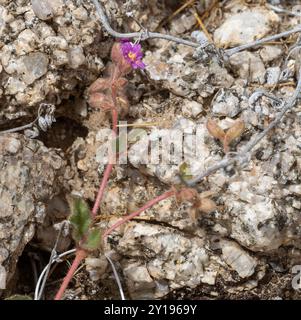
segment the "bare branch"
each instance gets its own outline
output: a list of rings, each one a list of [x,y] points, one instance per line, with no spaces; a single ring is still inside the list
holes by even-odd
[[[198,43],[186,40],[176,37],[170,35],[147,31],[146,29],[141,32],[125,33],[120,33],[116,31],[111,27],[107,18],[103,7],[98,0],[91,0],[94,4],[99,17],[100,21],[106,30],[109,34],[116,38],[136,38],[141,40],[154,39],[156,38],[163,39],[175,42],[181,44],[197,48],[199,45]]]
[[[0,135],[3,134],[13,133],[21,131],[28,129],[30,129],[36,125],[36,123],[38,128],[39,128],[45,132],[50,128],[52,124],[56,121],[54,115],[55,110],[55,106],[51,104],[43,103],[39,106],[38,113],[38,114],[35,120],[28,124],[18,127],[2,131],[0,131]]]
[[[36,286],[34,296],[34,300],[39,300],[39,297],[40,287],[44,277],[47,272],[50,264],[50,267],[53,263],[57,262],[61,262],[61,259],[66,256],[72,254],[76,253],[76,249],[72,249],[54,257],[53,258],[46,266],[41,273],[37,283]]]
[[[231,49],[225,50],[225,55],[229,57],[234,54],[239,52],[250,48],[255,47],[262,44],[279,39],[283,37],[287,37],[292,34],[295,33],[301,32],[301,26],[299,26],[297,27],[292,29],[275,35],[263,38],[259,40],[254,41],[248,44],[242,45]]]
[[[113,262],[109,254],[110,253],[105,253],[105,256],[109,262],[112,268],[115,279],[118,286],[119,292],[120,292],[121,300],[126,300],[123,290],[120,278]]]
[[[296,12],[291,11],[281,8],[275,6],[270,4],[267,4],[268,7],[274,11],[278,13],[282,13],[287,14],[292,16],[301,17],[301,14]]]
[[[265,130],[258,134],[246,144],[244,148],[238,153],[234,157],[230,158],[227,156],[220,162],[210,167],[204,172],[200,174],[194,178],[188,181],[184,181],[186,185],[191,187],[194,186],[206,177],[210,175],[218,170],[226,167],[235,163],[241,164],[247,162],[251,159],[251,152],[254,147],[274,128],[279,124],[287,112],[294,107],[301,90],[301,68],[299,68],[298,83],[294,93],[285,104],[284,102],[282,110],[269,125]]]
[[[63,222],[60,227],[54,246],[51,252],[51,254],[47,268],[45,273],[43,277],[43,279],[37,294],[37,300],[40,300],[42,296],[49,274],[52,263],[55,259],[57,256],[57,251],[56,251],[61,234],[66,222]]]
[[[108,20],[103,7],[98,0],[92,0],[98,14],[100,21],[106,30],[109,34],[116,38],[136,38],[142,40],[153,39],[157,38],[162,39],[189,46],[196,48],[200,47],[200,43],[193,42],[169,35],[155,32],[150,32],[145,29],[140,32],[126,33],[121,33],[114,30],[111,26]],[[248,44],[243,45],[230,49],[224,51],[225,58],[229,57],[234,54],[247,49],[263,44],[267,42],[272,41],[279,39],[283,37],[287,37],[292,34],[296,33],[301,32],[301,26],[281,33],[258,40],[252,42]]]

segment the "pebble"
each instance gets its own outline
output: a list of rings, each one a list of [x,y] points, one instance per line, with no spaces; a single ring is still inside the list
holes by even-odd
[[[281,71],[280,67],[271,67],[266,69],[266,81],[268,85],[274,85],[278,83],[279,82],[279,78],[281,73]]]
[[[69,64],[73,69],[77,69],[80,66],[84,64],[86,60],[82,47],[74,47],[76,48],[71,48],[68,53],[69,63]]]
[[[8,144],[6,145],[6,149],[9,153],[14,154],[15,154],[20,150],[21,146],[21,142],[17,139],[13,139],[15,138],[11,139],[10,139]]]
[[[229,91],[222,89],[221,89],[220,93],[217,95],[215,100],[212,106],[212,113],[218,116],[223,116],[231,118],[235,117],[240,111],[240,106],[238,97]]]
[[[234,242],[226,241],[222,241],[221,245],[222,249],[222,257],[225,262],[238,273],[241,278],[245,278],[250,276],[255,273],[255,268],[257,264],[256,260],[252,257],[246,252],[242,249]]]
[[[32,4],[32,9],[38,18],[42,20],[48,20],[52,18],[54,14],[53,9],[51,5],[51,1],[49,0],[31,0]]]
[[[238,73],[241,78],[245,79],[249,79],[253,82],[255,82],[264,83],[265,79],[265,67],[262,61],[258,55],[252,53],[247,51],[243,51],[235,54],[230,57],[229,61],[231,65]]]
[[[272,29],[275,26],[280,22],[278,15],[271,11],[260,9],[255,9],[234,14],[228,18],[226,20],[214,33],[214,41],[217,46],[222,47],[229,47],[241,45],[251,42],[257,39],[260,39],[267,35]]]
[[[280,46],[270,45],[265,45],[260,51],[260,57],[262,58],[263,62],[270,62],[277,59],[277,58],[281,57],[281,56],[283,52],[282,48]]]
[[[14,95],[18,93],[23,92],[26,88],[26,84],[22,81],[21,81],[17,78],[13,77],[9,77],[5,85],[5,93],[10,95]]]
[[[39,52],[34,52],[36,53],[31,53],[28,55],[20,58],[20,62],[18,68],[18,72],[21,76],[22,80],[28,85],[32,84],[33,83],[44,75],[46,74],[49,62],[49,60],[46,54]]]
[[[203,107],[202,104],[192,100],[193,101],[188,100],[184,100],[182,108],[183,115],[187,117],[197,118],[201,113],[203,111]]]
[[[2,290],[6,289],[6,285],[7,273],[5,269],[1,264],[0,266],[0,290]]]

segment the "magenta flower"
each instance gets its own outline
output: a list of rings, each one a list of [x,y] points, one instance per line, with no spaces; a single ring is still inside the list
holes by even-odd
[[[134,44],[128,41],[124,40],[122,41],[121,42],[121,47],[122,53],[127,62],[130,64],[133,69],[139,69],[137,68],[144,69],[146,65],[142,62],[143,54],[141,50],[141,45],[139,44]]]

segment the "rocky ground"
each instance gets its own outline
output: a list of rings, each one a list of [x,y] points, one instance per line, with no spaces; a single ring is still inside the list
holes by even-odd
[[[103,129],[110,127],[110,118],[102,111],[87,105],[87,87],[104,73],[114,39],[108,35],[97,19],[92,2],[77,0],[0,0],[0,131],[28,124],[36,118],[41,102],[55,106],[54,118],[44,117],[45,122],[17,133],[0,134],[0,296],[6,297],[12,294],[33,294],[37,278],[47,262],[61,226],[70,213],[65,197],[71,194],[83,197],[92,207],[104,168],[102,163],[103,147],[106,140]],[[243,167],[219,170],[199,184],[200,191],[209,193],[216,206],[210,213],[196,213],[190,203],[179,204],[174,198],[166,199],[114,232],[106,249],[110,254],[121,278],[127,298],[136,299],[170,298],[175,299],[300,299],[300,292],[292,287],[292,266],[301,265],[301,197],[301,105],[297,104],[279,125],[256,146],[251,161]],[[206,130],[207,119],[214,119],[223,130],[228,130],[238,118],[244,121],[246,129],[230,148],[232,152],[238,151],[255,135],[263,130],[276,117],[277,105],[267,98],[251,99],[255,90],[263,89],[286,101],[294,91],[301,60],[300,49],[287,56],[298,40],[298,34],[232,55],[224,64],[216,56],[206,59],[193,48],[159,39],[142,42],[146,69],[132,72],[127,90],[131,108],[121,118],[133,125],[127,129],[130,134],[140,127],[155,137],[158,129],[198,130],[198,146],[201,156],[195,157],[192,150],[187,150],[186,162],[193,176],[224,157],[223,146]],[[175,15],[171,15],[186,1],[109,0],[103,2],[112,26],[119,31],[139,31],[138,20],[145,28],[193,40],[201,35],[195,12],[201,17],[214,44],[220,48],[230,48],[298,26],[301,22],[301,1],[197,1]],[[132,140],[129,147],[129,164],[114,167],[98,219],[99,227],[105,228],[178,183],[179,164],[144,164],[145,140]],[[95,253],[85,261],[66,293],[67,299],[120,299],[111,268],[102,253]],[[61,263],[52,271],[45,290],[44,299],[52,299],[69,265]],[[56,248],[59,253],[74,247],[67,224]],[[284,9],[291,13],[277,11],[275,7]]]

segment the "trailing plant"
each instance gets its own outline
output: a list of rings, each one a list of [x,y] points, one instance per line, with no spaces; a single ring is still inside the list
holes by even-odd
[[[180,167],[179,175],[184,185],[175,186],[161,195],[150,200],[138,210],[122,218],[108,229],[101,235],[99,230],[93,225],[114,165],[111,156],[117,156],[111,152],[109,156],[109,161],[104,172],[103,176],[93,208],[91,212],[83,200],[78,199],[74,200],[71,205],[73,212],[70,220],[73,226],[73,236],[77,245],[76,256],[55,298],[56,300],[60,300],[81,261],[86,257],[88,253],[101,247],[101,237],[104,242],[111,233],[123,224],[132,219],[161,201],[174,196],[178,202],[187,201],[192,202],[195,209],[204,212],[209,212],[216,209],[215,203],[210,199],[211,191],[199,193],[193,187],[205,178],[219,170],[235,164],[240,165],[246,163],[251,159],[253,148],[273,129],[281,122],[283,118],[295,105],[301,90],[301,67],[298,74],[298,84],[293,94],[286,102],[282,99],[277,99],[282,107],[279,113],[275,114],[275,119],[260,133],[254,137],[234,156],[229,151],[231,143],[242,135],[246,127],[242,120],[237,120],[232,127],[225,132],[214,120],[208,120],[207,125],[208,132],[222,143],[226,155],[222,160],[193,177],[189,172],[189,168],[185,163]],[[118,139],[117,123],[119,114],[126,112],[129,106],[125,90],[127,83],[125,76],[129,74],[132,69],[143,69],[141,46],[128,40],[123,40],[113,45],[111,56],[112,63],[108,65],[108,77],[98,79],[89,87],[89,104],[93,107],[102,109],[111,113],[113,131],[116,139]],[[168,35],[150,32],[144,29],[140,32],[123,34],[116,31],[110,26],[102,5],[96,0],[92,0],[98,13],[100,21],[107,32],[116,38],[136,38],[140,40],[155,38],[165,39],[196,48],[196,52],[201,54],[207,45],[203,46],[201,44],[185,40]],[[234,48],[225,50],[217,49],[212,51],[214,55],[219,54],[223,62],[227,62],[228,58],[235,53],[263,44],[267,42],[301,32],[300,25],[294,29],[255,41],[251,43]]]
[[[127,81],[124,77],[133,69],[143,69],[145,66],[142,60],[142,53],[140,44],[130,42],[126,40],[114,44],[111,53],[111,58],[112,62],[108,66],[109,76],[104,78],[97,79],[88,89],[89,97],[89,103],[92,107],[99,108],[105,111],[111,112],[113,133],[118,140],[117,122],[119,114],[127,110],[129,106],[128,100],[125,91]],[[94,227],[95,218],[98,212],[103,195],[113,168],[113,156],[115,160],[116,154],[110,153],[108,163],[104,173],[93,208],[91,212],[87,204],[81,199],[74,199],[70,201],[71,214],[70,221],[73,227],[73,238],[76,243],[76,256],[59,290],[56,295],[55,300],[60,300],[80,263],[86,257],[89,252],[100,248],[101,242],[101,238],[100,231]],[[175,196],[178,201],[188,200],[194,202],[195,206],[201,210],[208,210],[214,206],[208,199],[202,200],[194,195],[192,189],[179,187],[179,189],[173,188],[147,202],[146,204],[136,211],[123,218],[109,228],[103,233],[102,240],[106,241],[107,237],[115,230],[123,224],[132,219],[161,201],[170,197]]]

